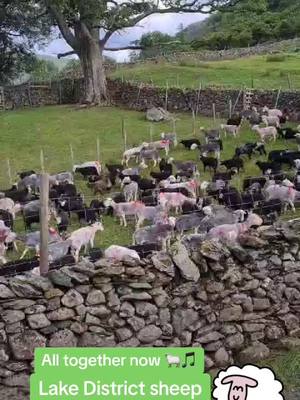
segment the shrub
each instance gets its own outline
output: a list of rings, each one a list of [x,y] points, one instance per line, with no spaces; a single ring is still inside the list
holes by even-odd
[[[275,55],[270,55],[266,57],[266,62],[281,62],[285,61],[286,57],[285,55],[275,54],[277,55],[273,54]]]

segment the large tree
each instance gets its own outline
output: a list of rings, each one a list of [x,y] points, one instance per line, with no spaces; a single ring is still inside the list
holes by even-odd
[[[226,8],[240,0],[123,0],[40,0],[45,4],[54,24],[57,25],[64,39],[73,50],[67,53],[58,55],[60,57],[76,53],[79,58],[84,75],[85,89],[84,102],[91,104],[99,104],[103,101],[109,101],[109,95],[107,91],[106,78],[103,63],[103,50],[118,51],[125,48],[107,48],[107,42],[114,33],[123,29],[133,27],[140,23],[146,18],[154,14],[180,13],[210,13],[221,8]],[[126,46],[126,49],[137,49],[137,46]]]
[[[35,45],[50,35],[50,29],[49,18],[44,9],[40,7],[34,0],[0,0],[0,83],[7,83],[12,78],[16,77],[19,73],[24,71],[31,65],[32,59],[32,50]]]

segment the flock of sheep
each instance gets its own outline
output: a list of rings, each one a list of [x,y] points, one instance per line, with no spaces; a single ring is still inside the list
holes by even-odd
[[[253,226],[259,226],[265,222],[272,222],[289,206],[295,211],[295,203],[299,196],[300,178],[298,171],[300,164],[300,151],[283,149],[269,152],[267,161],[256,162],[263,175],[244,179],[242,192],[231,185],[231,179],[243,169],[245,159],[256,155],[267,156],[265,145],[269,139],[275,140],[280,137],[300,145],[300,126],[295,130],[285,125],[288,120],[288,112],[264,107],[260,112],[255,108],[233,116],[218,129],[202,130],[205,141],[201,143],[198,138],[187,138],[178,143],[176,133],[162,133],[160,140],[140,145],[125,151],[121,163],[103,166],[94,161],[74,166],[73,172],[65,172],[50,177],[50,216],[56,224],[56,228],[49,228],[49,261],[54,262],[71,253],[78,260],[82,248],[94,247],[95,233],[105,230],[100,216],[110,215],[119,219],[120,225],[135,224],[132,246],[124,247],[113,245],[104,251],[104,257],[120,260],[129,257],[139,259],[145,252],[168,247],[175,236],[181,237],[191,232],[202,237],[213,237],[233,240]],[[20,175],[20,181],[10,189],[3,191],[0,201],[0,259],[4,264],[7,249],[13,247],[18,251],[17,242],[22,241],[25,245],[22,259],[30,248],[39,253],[39,231],[27,232],[24,236],[14,233],[14,220],[17,213],[22,213],[26,229],[31,228],[31,224],[39,222],[40,201],[39,196],[40,176],[33,171],[23,171]],[[223,137],[240,135],[241,125],[247,123],[252,127],[253,141],[236,147],[232,159],[220,161],[223,149]],[[74,173],[80,174],[87,180],[87,184],[97,196],[87,205],[83,195],[79,193],[74,182]],[[184,146],[192,155],[192,161],[180,161],[169,157],[170,150],[177,146]],[[199,160],[205,171],[208,167],[212,172],[212,181],[204,181],[200,179]],[[76,214],[82,227],[69,233],[71,218]],[[110,198],[111,188],[120,187],[121,191]],[[283,165],[290,167],[290,172],[284,172]]]

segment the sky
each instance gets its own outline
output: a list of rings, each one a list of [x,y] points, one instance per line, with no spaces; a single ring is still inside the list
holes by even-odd
[[[128,45],[133,41],[139,39],[145,32],[160,31],[171,35],[176,33],[180,24],[183,24],[184,27],[192,23],[203,20],[206,17],[199,13],[193,14],[166,14],[162,15],[158,14],[150,16],[140,23],[138,27],[128,29],[115,33],[107,44],[111,47],[116,47]],[[55,39],[44,48],[36,50],[40,54],[44,54],[52,56],[55,56],[59,53],[63,53],[72,49],[70,48],[63,39]],[[118,61],[128,61],[130,52],[126,50],[125,51],[115,52],[107,52],[106,54],[113,57]]]

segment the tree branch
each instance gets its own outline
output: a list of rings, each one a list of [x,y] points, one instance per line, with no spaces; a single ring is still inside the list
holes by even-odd
[[[74,49],[78,47],[78,43],[76,39],[65,20],[62,14],[56,5],[50,0],[44,0],[46,6],[51,14],[55,20],[64,38],[69,45]]]
[[[105,46],[104,50],[107,51],[109,51],[114,52],[114,51],[131,50],[141,50],[145,48],[142,46],[129,46],[131,45],[123,47],[115,48],[106,48]]]
[[[69,56],[70,55],[76,54],[76,51],[68,51],[70,52],[62,53],[57,54],[57,57],[58,59]]]

